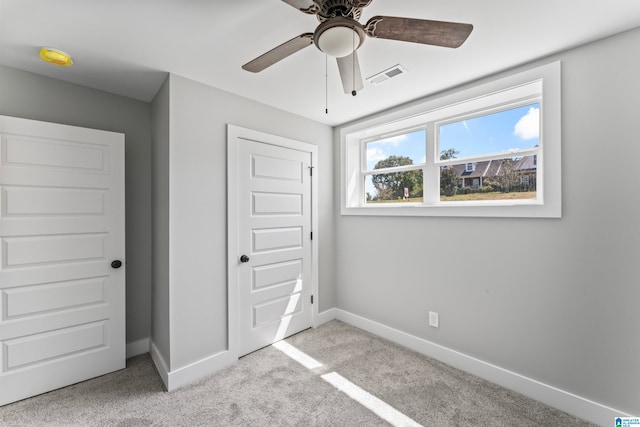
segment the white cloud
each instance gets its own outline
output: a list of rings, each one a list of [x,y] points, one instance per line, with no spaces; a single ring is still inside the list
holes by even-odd
[[[402,134],[400,135],[399,135],[382,140],[376,141],[376,143],[389,144],[394,146],[407,139],[408,139],[408,135],[406,134]]]
[[[471,132],[469,128],[466,120],[463,120],[463,124],[466,130],[467,130],[470,134]]]
[[[376,163],[380,160],[386,159],[389,155],[383,152],[384,151],[377,147],[371,147],[367,148],[367,161]]]
[[[371,146],[367,148],[367,170],[373,169],[375,165],[378,161],[383,160],[389,157],[389,154],[384,152],[385,151],[378,147],[371,147]]]
[[[514,127],[513,134],[524,140],[533,139],[539,137],[539,108],[531,107],[527,113],[527,114],[520,118]]]

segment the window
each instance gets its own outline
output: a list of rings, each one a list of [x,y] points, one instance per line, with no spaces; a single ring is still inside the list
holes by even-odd
[[[481,216],[506,216],[561,217],[560,180],[560,63],[554,63],[432,100],[365,122],[341,129],[342,159],[342,213],[368,215]]]
[[[383,138],[364,142],[365,168],[363,175],[365,183],[366,203],[413,202],[423,202],[423,167],[426,157],[426,129],[418,129]]]
[[[536,182],[538,171],[534,159],[540,147],[540,103],[537,97],[533,97],[531,103],[516,106],[510,105],[500,106],[488,112],[484,111],[463,117],[458,117],[435,125],[438,144],[437,152],[441,153],[438,164],[449,166],[446,172],[441,167],[440,180],[440,201],[455,202],[489,200],[537,200],[537,187],[530,182]],[[458,158],[474,158],[475,162],[463,164]]]

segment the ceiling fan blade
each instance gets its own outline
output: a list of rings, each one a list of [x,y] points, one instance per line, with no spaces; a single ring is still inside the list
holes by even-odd
[[[316,14],[319,10],[317,5],[314,1],[310,0],[283,0],[284,2],[301,11],[308,14]]]
[[[367,33],[370,37],[387,39],[411,42],[445,47],[456,48],[463,44],[473,29],[473,25],[470,24],[397,17],[383,16],[375,16],[368,21],[365,27]]]
[[[373,1],[371,0],[353,0],[352,3],[353,7],[360,8],[362,8],[367,6]]]
[[[310,45],[313,43],[313,33],[305,33],[286,42],[267,52],[242,66],[244,70],[256,73],[262,71],[270,66]]]
[[[352,54],[341,58],[337,58],[337,62],[343,86],[344,92],[347,94],[360,91],[364,86],[357,53],[355,50]]]

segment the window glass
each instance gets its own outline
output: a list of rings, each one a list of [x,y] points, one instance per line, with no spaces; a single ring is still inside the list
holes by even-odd
[[[423,202],[423,169],[416,169],[407,171],[391,173],[373,174],[367,175],[365,178],[366,203],[412,202]]]
[[[426,159],[426,129],[420,129],[418,130],[401,134],[395,136],[366,143],[366,171],[384,168],[408,165],[413,164],[424,164]]]
[[[537,179],[537,163],[533,156],[512,157],[474,162],[474,169],[470,171],[467,163],[449,165],[440,167],[440,201],[450,202],[488,200],[537,199],[536,183]]]
[[[441,153],[450,153],[450,158],[464,158],[512,151],[533,148],[539,145],[540,124],[540,103],[534,103],[528,105],[445,124],[439,125],[439,148]]]

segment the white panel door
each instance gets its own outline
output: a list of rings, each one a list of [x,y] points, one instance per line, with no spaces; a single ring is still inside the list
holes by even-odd
[[[243,355],[282,339],[312,326],[311,297],[311,177],[312,153],[252,140],[239,138],[238,143],[237,197],[238,201],[238,254],[228,254],[237,257],[238,293],[239,355]]]
[[[125,324],[124,135],[115,133],[0,116],[0,406],[5,404],[117,370],[125,367]]]

